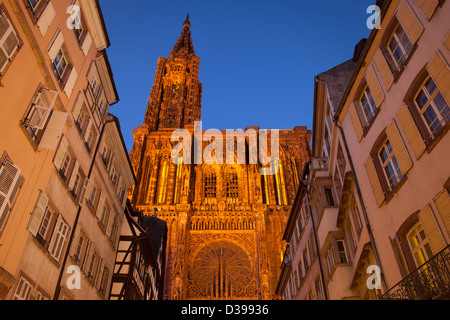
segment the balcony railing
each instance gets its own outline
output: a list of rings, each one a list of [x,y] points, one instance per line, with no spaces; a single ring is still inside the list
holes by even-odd
[[[450,299],[450,247],[449,245],[403,279],[383,295],[379,299],[386,300],[431,300]]]

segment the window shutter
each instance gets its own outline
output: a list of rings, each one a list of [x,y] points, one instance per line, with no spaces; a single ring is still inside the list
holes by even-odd
[[[444,40],[444,44],[447,49],[450,50],[450,30],[447,34],[445,39]]]
[[[6,223],[10,211],[17,194],[19,188],[21,183],[21,170],[10,161],[7,158],[2,165],[0,169],[0,233]]]
[[[65,92],[67,97],[70,98],[78,77],[78,75],[74,67],[73,66],[70,74],[68,78],[64,88],[64,92]]]
[[[394,253],[398,263],[402,276],[405,277],[409,274],[409,270],[406,261],[405,257],[403,253],[401,245],[397,236],[393,239],[391,239],[391,243],[394,250]]]
[[[381,186],[375,167],[373,163],[373,160],[369,157],[365,164],[366,169],[369,179],[376,201],[377,205],[380,206],[384,199],[384,193]]]
[[[405,175],[406,173],[412,165],[412,162],[410,158],[406,148],[400,135],[397,129],[395,122],[393,121],[386,129],[386,134],[392,146],[394,153],[396,157],[402,174]]]
[[[98,289],[101,289],[101,283],[102,279],[103,271],[105,265],[105,261],[103,259],[99,258],[98,266],[97,271],[96,284],[95,284]]]
[[[439,194],[434,200],[439,212],[441,216],[447,231],[450,235],[450,197],[449,193],[445,190]]]
[[[78,204],[81,205],[82,205],[83,201],[85,198],[86,192],[89,184],[89,180],[86,178],[84,178],[82,184],[83,182],[80,194],[78,200]]]
[[[93,249],[93,247],[92,242],[88,240],[88,244],[87,244],[85,252],[83,256],[82,263],[82,270],[86,272],[88,267],[89,267],[89,262],[90,262]]]
[[[399,111],[397,116],[410,144],[411,145],[417,160],[425,150],[426,146],[419,131],[416,126],[412,117],[407,107],[404,104]]]
[[[101,192],[97,206],[96,214],[97,218],[98,219],[100,220],[102,215],[103,209],[103,208],[105,204],[106,197],[105,192],[101,191],[99,192]]]
[[[49,0],[48,3],[46,7],[42,13],[38,21],[37,20],[37,25],[40,31],[42,36],[44,36],[56,15],[55,12],[54,8],[51,2]]]
[[[72,189],[75,183],[76,178],[78,174],[79,166],[80,165],[78,161],[76,159],[75,161],[74,166],[72,170],[71,178],[70,178],[68,186],[69,190],[73,190]]]
[[[92,38],[89,33],[88,32],[85,38],[82,46],[82,50],[85,56],[87,56],[92,44]]]
[[[450,105],[450,72],[448,64],[444,60],[439,52],[436,53],[427,66],[427,70],[435,82],[443,96],[448,105]]]
[[[61,168],[62,162],[66,153],[68,149],[69,144],[68,141],[64,135],[60,142],[60,144],[57,151],[56,150],[55,156],[53,162],[55,166],[57,169],[58,170]]]
[[[409,6],[405,0],[397,12],[397,18],[408,36],[410,40],[413,45],[415,44],[422,33],[424,29]]]
[[[415,1],[419,6],[429,21],[432,17],[439,3],[439,1],[437,0],[415,0]]]
[[[356,108],[354,103],[353,103],[350,105],[349,112],[353,125],[358,141],[360,141],[362,137],[363,133],[363,130],[361,124],[360,119],[357,113]]]
[[[40,143],[39,148],[52,150],[56,148],[57,143],[60,137],[66,121],[68,116],[67,112],[64,112],[53,110],[52,115],[43,135]]]
[[[0,47],[0,72],[3,71],[12,55],[16,52],[19,44],[19,41],[12,25],[4,12],[0,12],[0,39],[2,44]]]
[[[388,92],[392,85],[393,84],[394,78],[387,62],[381,50],[382,49],[378,49],[375,55],[374,60],[380,75]]]
[[[69,229],[67,224],[64,222],[61,215],[58,215],[58,217],[53,233],[49,246],[49,252],[52,257],[59,261],[65,245],[68,232]]]
[[[368,85],[374,100],[377,107],[380,108],[381,105],[385,97],[377,78],[374,70],[372,66],[368,71],[366,75],[366,81]]]
[[[84,140],[87,141],[90,132],[92,127],[92,120],[90,117],[86,128],[86,129],[84,133]]]
[[[32,108],[29,113],[29,115],[25,121],[25,125],[38,129],[43,129],[48,118],[50,114],[54,104],[57,97],[57,92],[42,88],[40,91],[33,104]]]
[[[429,204],[419,213],[419,219],[425,232],[427,238],[431,247],[433,254],[437,254],[440,251],[445,247],[445,243],[436,221],[432,210]]]
[[[116,217],[117,216],[113,213],[115,212],[111,212],[107,223],[106,234],[109,237],[111,237],[112,231],[112,229],[114,225],[114,221]]]
[[[40,226],[41,222],[42,219],[47,207],[49,200],[46,194],[42,191],[41,191],[37,201],[31,217],[28,225],[28,229],[34,237],[35,236],[36,236]]]
[[[48,50],[48,54],[51,61],[53,61],[61,48],[64,42],[64,39],[61,30],[58,30],[57,34],[53,41]]]
[[[76,121],[77,120],[79,116],[82,111],[82,107],[84,102],[84,98],[82,92],[80,92],[72,110],[73,119]]]
[[[86,191],[85,192],[85,196],[86,200],[88,200],[92,191],[92,190],[94,186],[94,185],[88,178],[86,181],[85,187]]]

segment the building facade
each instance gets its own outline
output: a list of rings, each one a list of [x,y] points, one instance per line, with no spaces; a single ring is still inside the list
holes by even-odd
[[[329,299],[447,299],[450,291],[449,257],[450,207],[449,185],[450,167],[447,160],[450,152],[448,131],[450,124],[449,94],[450,74],[450,25],[448,20],[450,5],[447,1],[394,0],[382,1],[381,28],[372,30],[369,38],[356,51],[360,57],[328,71],[316,77],[315,91],[313,142],[313,158],[304,181],[307,188],[311,190],[304,201],[311,204],[312,216],[316,222],[316,233],[324,288]],[[320,175],[325,179],[321,202],[316,202],[314,190]],[[288,295],[302,299],[306,297],[300,285],[300,296]],[[355,70],[343,73],[346,64]],[[304,250],[303,245],[295,250]]]
[[[125,212],[127,223],[122,224],[122,230],[120,234],[119,243],[111,289],[110,300],[163,300],[166,253],[167,233],[167,227],[164,221],[154,216],[143,216],[141,212],[134,212],[130,203],[128,200]]]
[[[0,149],[1,157],[0,178],[2,189],[0,193],[0,299],[107,299],[111,282],[119,231],[124,218],[126,191],[135,181],[120,130],[118,119],[109,114],[109,107],[119,100],[105,49],[110,45],[98,1],[88,0],[47,1],[11,0],[0,2],[0,83],[1,116],[0,123]]]
[[[301,170],[310,156],[310,132],[304,127],[297,127],[292,130],[279,130],[279,156],[275,175],[260,173],[265,170],[260,162],[250,163],[248,156],[253,142],[267,133],[257,127],[250,127],[235,133],[242,143],[246,158],[238,164],[224,161],[229,158],[236,159],[239,155],[233,136],[233,145],[229,154],[218,152],[209,142],[220,143],[225,151],[226,130],[202,130],[198,124],[201,118],[202,85],[199,81],[199,58],[195,53],[191,37],[190,22],[188,17],[183,25],[183,29],[168,58],[159,58],[143,125],[134,130],[134,144],[130,156],[138,182],[129,193],[133,206],[147,215],[155,215],[167,223],[168,232],[164,295],[166,299],[270,299],[274,295],[284,245],[281,240],[288,213],[298,187]],[[177,129],[184,129],[187,134],[183,139],[195,141],[187,151],[196,155],[210,152],[215,160],[211,163],[173,162],[170,157],[179,139],[172,141],[172,134]],[[271,135],[265,147],[276,139]]]

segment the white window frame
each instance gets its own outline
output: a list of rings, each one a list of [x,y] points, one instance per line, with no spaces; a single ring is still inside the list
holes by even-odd
[[[405,63],[412,51],[413,47],[413,45],[410,39],[400,23],[398,23],[398,24],[395,28],[393,33],[387,44],[387,47],[390,54],[396,66],[397,70],[398,71],[399,71],[404,67]],[[399,50],[403,53],[399,60],[398,61],[394,53],[391,48],[391,45],[392,41],[395,41],[395,47],[401,49]],[[409,47],[405,49],[404,45],[399,37],[398,38],[397,32],[400,28],[403,33],[404,38],[405,36],[409,43]]]
[[[61,215],[58,215],[57,221],[53,231],[52,237],[50,241],[49,250],[48,250],[50,254],[55,260],[59,261],[65,248],[65,244],[66,244],[69,231],[69,227],[67,223],[63,220]]]
[[[370,124],[373,120],[379,108],[376,104],[369,86],[367,85],[366,85],[359,99],[359,102],[363,113],[366,120],[367,124]],[[367,105],[370,107],[370,111],[368,114],[365,105]],[[363,103],[364,98],[366,100],[366,104]]]
[[[380,148],[377,154],[386,180],[390,188],[392,188],[399,183],[403,176],[394,151],[392,145],[389,140],[390,139],[385,139]],[[386,172],[386,167],[390,165],[395,172],[390,178]],[[385,150],[387,155],[388,155],[387,159],[383,161],[381,154],[383,149]],[[388,142],[390,147],[390,151],[388,147]]]
[[[10,213],[16,199],[19,191],[20,185],[22,181],[21,169],[18,167],[11,161],[6,157],[0,167],[0,230],[0,234],[1,234],[7,222]]]
[[[449,111],[445,116],[442,116],[441,112],[437,107],[434,101],[438,94],[439,94],[446,104],[446,106],[442,109],[448,109],[450,108],[449,104],[442,95],[435,81],[429,76],[422,83],[416,94],[414,98],[414,103],[417,107],[418,111],[426,126],[428,131],[433,138],[448,122],[444,120],[450,115]],[[436,116],[436,118],[433,123],[429,124],[424,114],[430,107]],[[425,94],[428,100],[422,108],[418,105],[417,101],[418,95],[422,92]],[[429,81],[432,81],[434,85],[435,89],[431,95],[426,87],[426,83]],[[430,127],[433,125],[436,120],[439,121],[433,132]]]
[[[18,36],[10,20],[7,16],[5,11],[4,10],[0,12],[0,20],[3,16],[4,17],[9,26],[6,30],[4,34],[0,39],[0,50],[5,56],[6,60],[4,65],[0,67],[0,74],[1,76],[3,72],[7,66],[11,63],[11,59],[18,50],[19,49],[20,41]],[[11,53],[8,53],[4,46],[7,40],[11,35],[13,35],[17,41],[17,45],[14,48]]]
[[[28,280],[23,277],[21,277],[19,281],[15,292],[13,298],[13,300],[28,300],[30,297],[32,289],[33,291],[33,286]]]
[[[63,78],[64,75],[67,70],[69,65],[67,57],[65,55],[63,48],[61,47],[58,51],[55,57],[52,61],[52,71],[53,69],[55,75],[59,82],[62,82]],[[65,63],[65,65],[61,72],[59,70],[60,65],[61,67],[62,61],[66,62]],[[59,60],[56,64],[55,61],[58,56],[61,58]]]

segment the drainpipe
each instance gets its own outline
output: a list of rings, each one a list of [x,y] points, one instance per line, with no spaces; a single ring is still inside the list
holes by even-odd
[[[344,144],[347,156],[348,157],[353,179],[355,183],[355,187],[356,187],[358,198],[361,204],[363,214],[371,245],[372,246],[376,262],[380,269],[381,273],[381,280],[383,287],[384,293],[388,290],[381,262],[372,231],[370,223],[364,202],[359,184],[354,167],[351,155],[350,154],[346,138],[344,134],[343,128],[338,124],[337,119],[333,117],[333,121],[335,125],[339,128]]]
[[[65,271],[65,267],[71,246],[74,239],[76,227],[77,227],[82,207],[81,203],[78,208],[73,227],[72,227],[70,236],[68,242],[67,247],[62,264],[58,279],[56,288],[53,296],[53,300],[58,300],[61,289],[61,282],[63,275]],[[115,122],[114,118],[104,122],[94,153],[92,159],[87,177],[88,181],[90,179],[95,162],[96,156],[98,152],[106,126],[108,123]]]

